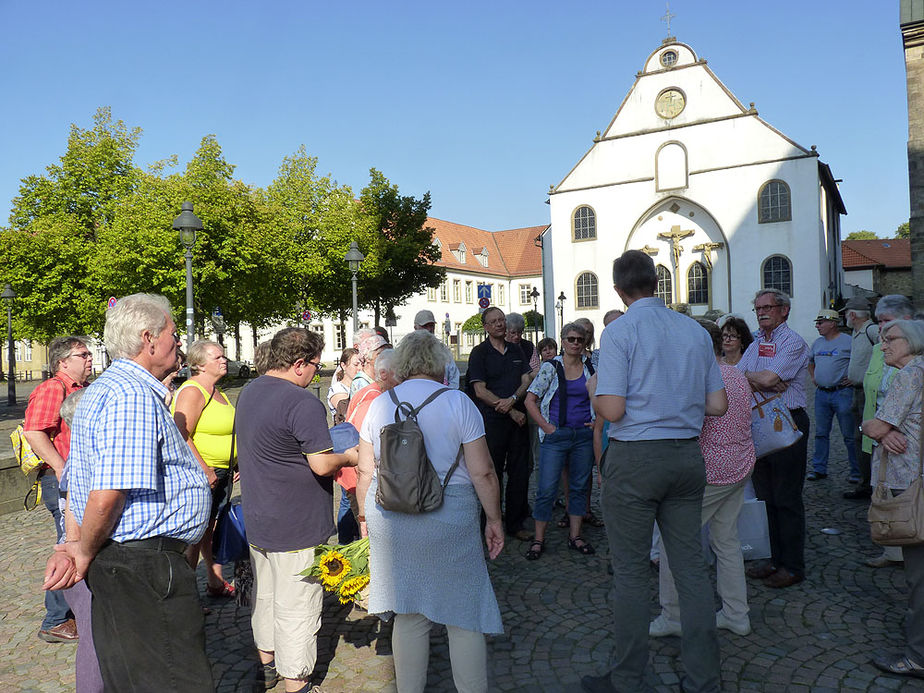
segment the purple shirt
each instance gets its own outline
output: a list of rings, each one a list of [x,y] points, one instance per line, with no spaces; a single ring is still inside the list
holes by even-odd
[[[784,322],[769,334],[759,331],[737,365],[741,372],[769,370],[778,375],[782,381],[789,386],[782,394],[783,401],[789,409],[806,407],[806,395],[805,384],[810,354],[810,350],[805,340],[789,327],[788,323]],[[763,393],[769,397],[778,393],[768,391]]]

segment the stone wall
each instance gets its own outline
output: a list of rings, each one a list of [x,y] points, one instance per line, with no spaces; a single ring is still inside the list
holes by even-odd
[[[913,288],[913,274],[911,269],[896,269],[890,270],[881,268],[877,268],[874,272],[873,290],[881,295],[898,294],[908,296],[912,296]]]
[[[910,231],[913,285],[910,294],[918,308],[924,307],[924,10],[921,3],[904,0],[901,4],[901,26],[905,56],[909,122],[908,157],[910,199]]]

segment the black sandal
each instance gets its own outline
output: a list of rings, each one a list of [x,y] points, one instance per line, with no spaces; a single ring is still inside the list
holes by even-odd
[[[579,535],[568,539],[568,544],[569,548],[578,552],[584,555],[591,555],[596,553],[594,548]],[[579,545],[578,542],[582,542]]]
[[[557,523],[558,528],[568,528],[570,525],[570,518],[567,512],[565,512],[561,519]]]
[[[604,526],[604,522],[599,518],[591,511],[588,511],[583,518],[583,523],[598,528]]]
[[[535,539],[531,542],[529,550],[525,554],[525,558],[528,560],[538,560],[544,551],[544,541],[536,540]]]

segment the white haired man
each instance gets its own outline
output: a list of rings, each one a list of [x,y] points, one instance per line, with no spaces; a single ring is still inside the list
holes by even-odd
[[[178,342],[169,302],[163,295],[135,294],[121,299],[108,311],[103,336],[113,363],[88,389],[75,412],[68,468],[70,507],[79,526],[79,539],[68,535],[67,552],[75,563],[76,579],[86,577],[92,595],[94,641],[106,690],[166,690],[196,693],[213,689],[210,666],[205,653],[204,623],[194,574],[184,556],[187,546],[200,540],[208,520],[212,495],[205,475],[163,403],[168,390],[160,380],[176,368]]]

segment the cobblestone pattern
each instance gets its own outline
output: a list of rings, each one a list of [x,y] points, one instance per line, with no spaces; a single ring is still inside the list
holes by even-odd
[[[870,663],[872,654],[900,649],[907,592],[901,568],[871,569],[862,562],[880,552],[868,539],[865,503],[841,499],[847,472],[842,440],[832,435],[832,459],[827,480],[806,483],[807,533],[807,581],[785,590],[772,590],[752,581],[749,590],[753,634],[743,638],[721,630],[723,691],[924,691],[924,682],[881,675]],[[550,525],[547,551],[538,562],[525,561],[526,543],[512,540],[489,568],[505,621],[505,635],[489,638],[491,691],[569,692],[578,690],[581,675],[603,671],[611,654],[606,542],[604,529],[587,528],[583,535],[599,549],[596,556],[582,556],[566,548],[567,531]],[[73,691],[73,645],[44,643],[35,637],[43,611],[40,586],[46,556],[55,537],[47,512],[42,508],[30,513],[18,512],[0,518],[0,691]],[[324,692],[395,691],[390,642],[390,625],[327,599],[319,642],[318,672]],[[203,597],[212,612],[206,618],[207,644],[218,692],[262,690],[249,627],[249,609]],[[681,672],[679,638],[650,640],[650,684],[657,691],[677,691]],[[434,627],[427,691],[454,691],[444,628]],[[650,600],[652,617],[657,613],[657,580],[652,572]],[[825,526],[842,530],[840,535],[822,534]]]

